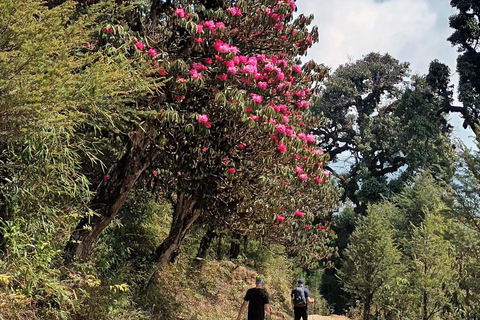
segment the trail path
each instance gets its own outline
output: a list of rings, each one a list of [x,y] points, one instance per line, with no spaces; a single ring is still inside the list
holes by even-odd
[[[350,319],[344,316],[332,315],[328,316],[310,315],[309,315],[308,319],[311,320],[350,320]]]

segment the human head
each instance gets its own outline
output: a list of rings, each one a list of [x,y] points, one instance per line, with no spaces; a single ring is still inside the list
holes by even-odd
[[[262,276],[257,276],[256,279],[256,286],[259,287],[263,287],[263,286],[265,282],[264,277]]]
[[[305,280],[303,279],[299,279],[298,282],[299,287],[300,286],[304,286],[305,282]]]

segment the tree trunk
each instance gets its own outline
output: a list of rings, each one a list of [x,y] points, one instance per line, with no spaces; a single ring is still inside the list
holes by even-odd
[[[426,290],[424,290],[423,295],[423,320],[428,320],[428,309],[427,311],[428,303],[428,294]]]
[[[191,196],[183,193],[180,194],[174,207],[173,218],[168,237],[166,238],[156,250],[153,258],[156,263],[156,269],[161,270],[170,260],[175,253],[180,247],[183,241],[194,223],[200,215],[200,210],[194,210],[194,207],[198,200]]]
[[[211,227],[210,227],[202,238],[196,257],[200,259],[205,259],[209,248],[213,240],[216,236],[216,234],[215,230]]]
[[[369,293],[368,293],[366,297],[366,300],[364,304],[363,315],[363,320],[369,320],[370,316],[370,312],[372,299],[373,294]]]
[[[109,179],[105,179],[100,186],[91,202],[89,208],[96,214],[83,217],[77,225],[64,249],[64,254],[66,262],[70,262],[73,258],[83,261],[88,260],[95,244],[101,233],[117,215],[141,174],[149,166],[159,153],[159,150],[149,150],[150,142],[147,136],[142,130],[138,130],[131,135],[126,152],[117,164],[115,168],[111,173]]]
[[[218,239],[216,253],[217,260],[221,261],[223,259],[222,244],[222,234],[220,234],[220,236],[216,238]]]
[[[233,236],[233,238],[231,242],[229,257],[230,260],[236,260],[238,257],[240,253],[240,243],[241,235],[238,233],[234,233]]]

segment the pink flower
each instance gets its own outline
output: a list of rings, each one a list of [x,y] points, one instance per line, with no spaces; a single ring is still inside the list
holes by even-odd
[[[319,226],[319,229],[325,230],[326,228],[326,226]]]
[[[329,171],[325,171],[324,174],[326,178],[329,178],[330,174],[330,172]]]
[[[308,177],[307,174],[300,174],[299,177],[300,180],[305,181],[309,178]]]
[[[195,38],[195,40],[193,40],[197,43],[201,43],[203,40],[200,36],[199,38]]]
[[[323,179],[322,179],[317,176],[317,177],[314,178],[314,179],[318,184],[322,184],[323,183]]]
[[[288,116],[284,116],[283,119],[283,120],[286,125],[289,121],[289,117]]]
[[[302,167],[298,166],[296,166],[295,171],[297,174],[303,174],[304,171]]]
[[[208,20],[210,21],[205,21],[203,24],[203,25],[211,30],[214,30],[215,28],[215,24],[213,20]]]
[[[303,72],[302,71],[301,66],[299,65],[292,65],[292,71],[299,73]]]
[[[309,101],[304,100],[301,100],[297,101],[297,106],[300,108],[307,108],[309,105]]]
[[[223,161],[225,164],[229,164],[230,160],[229,157],[225,157],[224,159],[223,157]]]
[[[210,65],[213,63],[212,59],[210,58],[205,58],[204,60],[205,64]]]
[[[235,67],[229,67],[228,69],[227,67],[227,72],[232,74],[236,74],[237,72],[237,68]]]
[[[203,115],[199,115],[198,118],[198,123],[207,123],[208,121],[209,120],[207,115],[205,114],[201,114]]]
[[[300,156],[299,155],[295,155],[296,160],[300,160]]]
[[[279,222],[283,222],[285,219],[283,216],[279,215],[278,214],[277,219]]]
[[[141,51],[145,50],[144,49],[144,46],[142,42],[136,42],[135,45],[137,48],[138,49]]]
[[[294,1],[295,0],[289,0],[289,3],[292,11],[294,11],[296,7],[296,5]]]
[[[292,136],[294,132],[294,128],[287,128],[286,132],[286,136],[289,137],[291,137]]]
[[[195,69],[191,69],[189,72],[192,77],[192,79],[197,79],[197,78],[201,79],[203,78],[201,73],[197,73],[199,72]]]
[[[203,26],[201,24],[197,24],[197,28],[200,34],[201,33],[203,32]]]
[[[166,70],[161,69],[160,71],[159,69],[159,74],[162,75],[166,75]]]
[[[230,46],[226,43],[225,43],[219,39],[216,39],[215,42],[214,46],[215,50],[216,50],[221,53],[228,53],[229,51]]]
[[[259,117],[255,115],[250,115],[250,119],[251,117],[256,123],[259,119]]]
[[[275,24],[275,29],[280,30],[280,31],[283,30],[284,26],[282,23],[279,23]]]
[[[210,122],[206,122],[205,124],[206,128],[210,129],[211,127],[211,123]]]
[[[317,164],[318,168],[321,168],[323,165],[323,163],[321,162]]]
[[[286,41],[287,40],[287,36],[285,35],[281,35],[280,38],[281,40]]]
[[[308,229],[306,230],[311,229],[311,226],[309,225],[305,225],[305,229]]]
[[[276,128],[276,131],[281,134],[285,134],[286,130],[286,129],[285,125],[281,124],[278,124]]]
[[[245,110],[247,112],[252,112],[252,108],[248,107],[246,107]]]
[[[197,70],[200,71],[207,70],[207,67],[201,63],[198,63],[196,62],[192,64],[192,68]]]
[[[238,145],[239,150],[240,149],[242,149],[246,146],[243,144],[242,144]]]
[[[275,119],[270,119],[269,122],[270,123],[275,125],[277,123]]]
[[[284,73],[283,72],[279,72],[277,75],[277,79],[280,81],[283,81],[285,77]]]
[[[282,153],[285,153],[287,148],[286,145],[284,145],[281,141],[280,143],[277,147],[277,149],[280,153],[284,154]]]
[[[186,14],[184,10],[185,9],[179,8],[175,10],[175,15],[176,13],[179,17],[184,18]]]
[[[303,217],[304,215],[304,213],[298,210],[296,210],[295,213],[295,215],[299,217]]]
[[[221,74],[218,76],[221,81],[226,81],[227,79],[227,74]]]
[[[148,50],[148,53],[153,57],[155,57],[157,55],[157,51],[155,49],[151,48]]]
[[[274,70],[274,66],[273,65],[269,63],[270,64],[266,64],[264,68],[264,70],[269,72]]]
[[[225,24],[222,22],[217,22],[215,25],[216,28],[220,28],[224,29],[225,28]]]
[[[235,174],[236,173],[236,169],[235,168],[231,168],[228,170],[231,174]]]
[[[306,134],[302,132],[300,133],[296,136],[300,139],[304,140],[306,143]]]
[[[155,177],[157,177],[157,171],[152,171],[152,175]]]
[[[250,96],[252,99],[254,101],[258,103],[262,103],[263,99],[262,96],[255,94],[251,93]]]
[[[209,149],[207,147],[203,147],[202,151],[203,150],[205,152]]]
[[[316,141],[315,135],[313,134],[309,134],[306,136],[307,142],[312,143]]]
[[[252,65],[247,65],[243,67],[242,70],[243,73],[247,73],[251,74],[255,73],[256,69],[256,67]]]
[[[240,9],[236,7],[230,7],[227,9],[231,14],[233,16],[241,16],[242,14],[242,13],[241,9]]]
[[[258,82],[257,84],[260,89],[265,90],[267,89],[268,84],[265,82]]]
[[[108,181],[110,179],[110,175],[106,174],[108,175],[104,175],[103,178],[104,181]]]
[[[279,139],[278,138],[276,135],[271,135],[271,139],[275,141]]]

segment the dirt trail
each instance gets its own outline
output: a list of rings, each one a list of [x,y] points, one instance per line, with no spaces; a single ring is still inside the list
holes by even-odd
[[[344,316],[332,315],[328,316],[310,315],[309,315],[308,319],[311,320],[350,320],[350,319]]]

